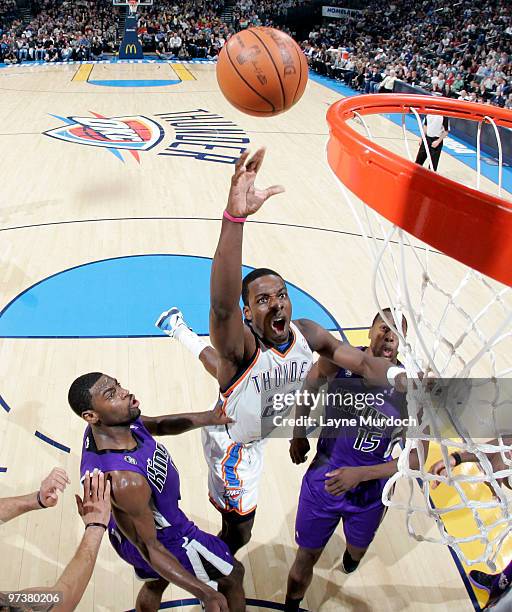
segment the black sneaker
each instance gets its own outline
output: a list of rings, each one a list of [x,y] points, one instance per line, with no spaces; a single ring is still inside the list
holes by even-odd
[[[353,559],[349,553],[346,549],[342,558],[341,565],[342,571],[347,574],[354,572],[357,568],[360,562]]]
[[[497,574],[489,574],[476,570],[472,570],[469,574],[470,582],[479,588],[488,592],[489,596],[485,609],[492,608],[494,604],[497,604],[505,595],[510,593],[511,585],[505,571]],[[504,610],[510,610],[510,607],[500,607]]]
[[[476,586],[480,589],[484,590],[490,593],[494,579],[495,579],[495,575],[486,573],[478,570],[472,570],[469,574],[470,581]]]

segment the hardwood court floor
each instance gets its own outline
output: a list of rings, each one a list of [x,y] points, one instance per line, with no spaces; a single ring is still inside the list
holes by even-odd
[[[186,67],[194,79],[163,88],[102,86],[74,78],[79,66],[18,67],[0,71],[0,141],[4,152],[0,204],[2,309],[26,289],[54,274],[89,262],[132,255],[163,253],[213,257],[233,165],[210,160],[212,154],[238,156],[237,149],[205,149],[203,145],[173,148],[179,134],[168,120],[201,109],[211,118],[216,113],[236,126],[218,128],[217,136],[238,128],[249,139],[252,150],[264,144],[268,149],[259,184],[283,183],[287,193],[270,201],[245,231],[244,264],[274,268],[318,300],[343,328],[369,325],[375,311],[369,283],[370,268],[364,244],[324,160],[327,108],[339,95],[311,81],[301,104],[282,116],[263,120],[244,116],[228,105],[218,90],[212,65],[192,64]],[[193,358],[174,342],[160,337],[128,338],[40,338],[30,322],[39,305],[27,299],[16,302],[28,310],[23,337],[0,339],[0,394],[11,410],[0,410],[0,468],[0,491],[3,496],[31,491],[55,464],[66,468],[73,482],[56,509],[28,514],[2,527],[2,555],[0,559],[0,590],[52,584],[75,550],[82,528],[74,507],[73,491],[79,491],[79,456],[84,424],[67,408],[66,395],[70,382],[81,373],[97,369],[114,375],[139,398],[145,415],[208,409],[216,398],[216,387]],[[344,544],[340,529],[325,551],[304,604],[312,611],[471,610],[472,606],[456,566],[446,547],[418,543],[407,537],[403,514],[391,509],[359,570],[347,577],[338,570]],[[290,464],[286,439],[269,442],[253,541],[239,555],[246,568],[246,596],[274,602],[283,602],[287,572],[294,556],[294,517],[303,468]],[[139,151],[140,163],[125,150],[123,161],[105,147],[85,146],[43,134],[64,125],[67,117],[93,118],[92,112],[107,118],[142,116],[163,128],[163,139],[150,150]],[[216,533],[220,519],[207,501],[206,474],[198,431],[164,441],[181,473],[183,510],[203,528]],[[130,567],[120,561],[105,540],[92,580],[78,610],[124,610],[132,608],[139,586]],[[85,78],[100,80],[176,79],[184,74],[159,65],[96,65]],[[120,284],[114,276],[104,287],[104,292],[118,297],[121,315],[125,297],[139,290],[137,282]],[[444,154],[440,168],[463,182],[474,180],[471,169]],[[395,147],[401,131],[384,119],[376,120],[377,134]],[[163,597],[168,602],[188,595],[171,585]],[[35,437],[35,430],[70,449],[68,453]],[[54,296],[57,309],[73,297],[66,294]],[[152,323],[161,310],[144,313]],[[76,288],[87,302],[87,287]],[[186,158],[168,154],[188,150]],[[168,295],[167,307],[174,304],[175,295]],[[207,160],[196,159],[198,153],[206,154]]]

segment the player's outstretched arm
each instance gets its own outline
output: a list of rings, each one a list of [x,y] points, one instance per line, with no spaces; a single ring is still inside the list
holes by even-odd
[[[63,594],[62,602],[54,609],[59,612],[66,612],[74,610],[80,601],[90,580],[97,557],[102,539],[107,529],[111,510],[110,493],[111,485],[103,473],[96,470],[91,474],[86,473],[84,480],[84,493],[83,500],[75,494],[78,512],[85,524],[85,531],[80,544],[74,556],[52,589]]]
[[[165,579],[188,591],[204,603],[207,611],[217,611],[228,612],[227,602],[224,596],[199,580],[184,568],[174,556],[158,541],[155,527],[153,514],[150,507],[151,489],[142,475],[132,472],[111,472],[112,482],[112,496],[116,522],[126,536],[137,548],[149,565],[161,576]]]
[[[70,481],[66,472],[60,468],[54,468],[46,478],[42,482],[39,490],[26,495],[0,499],[0,524],[5,523],[27,512],[55,506],[58,502],[58,495],[57,490],[63,492]]]
[[[156,436],[169,435],[178,435],[197,428],[208,426],[226,425],[233,422],[231,418],[224,415],[221,409],[217,407],[213,410],[195,413],[188,413],[151,417],[141,416],[144,425],[152,435]]]
[[[352,371],[362,376],[371,384],[382,386],[389,386],[388,369],[394,368],[393,372],[400,381],[401,389],[406,390],[406,376],[405,371],[398,368],[387,359],[372,356],[352,346],[346,342],[341,342],[321,326],[311,320],[301,319],[296,322],[311,348],[318,353],[338,366]]]
[[[245,335],[241,310],[239,304],[242,285],[241,273],[242,257],[243,227],[245,218],[257,212],[268,198],[285,190],[279,186],[274,186],[261,190],[255,188],[254,183],[263,161],[265,153],[264,149],[259,149],[250,159],[248,151],[244,152],[238,161],[233,175],[226,209],[222,223],[221,232],[212,265],[210,293],[210,335],[212,343],[219,353],[220,363],[218,375],[221,386],[229,381],[243,361],[245,352]],[[247,335],[248,342],[254,342],[251,336]]]
[[[57,612],[72,612],[78,605],[90,580],[103,536],[106,531],[110,515],[110,483],[106,481],[104,474],[95,470],[93,474],[87,473],[84,480],[84,496],[83,500],[76,494],[78,511],[85,525],[85,532],[78,548],[73,557],[54,586],[48,587],[36,587],[24,590],[23,593],[43,593],[53,601],[53,596],[58,597],[58,603],[52,604],[45,598],[44,603],[30,605],[30,610],[51,610]],[[0,593],[0,603],[2,598]]]
[[[449,456],[450,466],[452,469],[463,463],[479,463],[478,456],[468,451],[462,451],[460,452],[452,452]],[[488,454],[487,456],[492,466],[493,472],[498,472],[510,469],[509,465],[505,463],[500,453]],[[444,476],[448,475],[445,463],[443,458],[433,464],[429,470],[432,474]],[[501,486],[505,486],[512,489],[512,484],[508,478],[502,478],[497,480]],[[503,438],[503,443],[507,445],[512,445],[512,438]],[[491,445],[499,445],[499,440],[495,439],[487,443]],[[438,480],[431,483],[432,488],[435,488],[441,484]],[[490,483],[484,482],[490,489],[493,495],[495,495],[495,491]]]

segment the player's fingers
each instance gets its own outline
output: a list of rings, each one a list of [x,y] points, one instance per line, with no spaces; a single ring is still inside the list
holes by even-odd
[[[439,470],[446,468],[443,461],[438,461],[431,466],[429,472],[433,474],[438,474]]]
[[[336,469],[326,473],[325,476],[331,478],[335,477],[341,474],[343,469],[344,468],[339,468],[337,469]]]
[[[55,481],[48,489],[49,493],[53,493],[56,489],[61,491],[63,493],[67,485],[66,483],[62,483]]]
[[[107,479],[107,480],[104,491],[104,495],[103,499],[106,501],[110,502],[111,488],[111,483],[110,479]]]
[[[94,503],[98,501],[98,492],[99,474],[99,470],[95,469],[92,476],[91,491],[91,501]]]
[[[283,186],[279,185],[274,185],[264,190],[264,198],[265,200],[275,195],[285,192],[285,188]]]
[[[65,489],[69,481],[65,477],[59,474],[55,474],[52,478],[50,482],[51,482],[51,486],[55,486],[58,484],[62,485]]]
[[[91,489],[90,476],[89,470],[87,470],[84,477],[84,502],[86,502],[90,500]]]
[[[447,471],[443,464],[442,468],[435,472],[433,472],[435,475],[444,477],[447,476]],[[434,480],[436,481],[432,481],[432,488],[437,488],[437,486],[442,483],[441,482],[440,480]]]
[[[67,473],[63,468],[54,468],[52,471],[53,474],[57,476],[62,477],[68,484],[71,482]]]
[[[99,501],[103,500],[104,496],[105,482],[105,478],[104,473],[100,471],[98,477],[97,498]]]
[[[246,173],[246,168],[242,166],[239,170],[238,169],[232,177],[232,184],[236,183],[239,181],[240,177]]]
[[[244,167],[246,161],[250,154],[250,149],[246,149],[238,159],[235,164],[235,175],[239,170]]]
[[[75,499],[77,507],[78,512],[80,516],[83,516],[84,512],[82,499],[76,494],[75,495]]]
[[[262,148],[258,149],[254,155],[247,164],[247,171],[258,172],[263,162],[265,155],[266,150],[263,146]]]

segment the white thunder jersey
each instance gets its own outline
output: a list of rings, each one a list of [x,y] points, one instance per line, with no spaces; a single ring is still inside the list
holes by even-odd
[[[295,324],[289,323],[293,338],[290,346],[282,353],[276,348],[267,347],[255,336],[257,343],[257,350],[251,363],[241,375],[220,397],[225,414],[236,422],[227,426],[229,436],[233,442],[247,444],[268,436],[275,427],[274,416],[279,413],[274,407],[274,396],[294,393],[300,390],[313,361],[313,354],[306,340]]]

